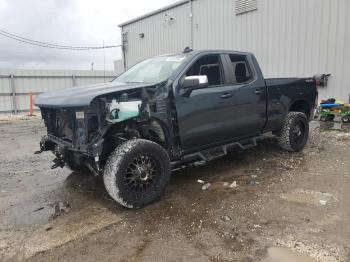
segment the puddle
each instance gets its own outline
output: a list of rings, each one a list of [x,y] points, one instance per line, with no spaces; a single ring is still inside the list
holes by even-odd
[[[270,247],[268,250],[268,257],[261,261],[262,262],[318,262],[314,258],[294,252],[286,248],[274,247]]]
[[[235,189],[239,188],[238,187],[237,181],[229,182],[217,182],[207,183],[203,181],[204,183],[202,187],[202,190],[216,190],[229,191]]]
[[[284,194],[281,195],[281,198],[287,201],[303,204],[310,204],[318,206],[325,206],[331,203],[339,201],[332,195],[333,194],[322,192],[307,190],[298,189],[293,192]]]
[[[338,215],[328,215],[319,220],[315,222],[318,226],[326,226],[335,224],[341,221],[342,220],[340,216]]]

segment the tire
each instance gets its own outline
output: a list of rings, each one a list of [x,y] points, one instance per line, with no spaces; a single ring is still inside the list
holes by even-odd
[[[103,175],[104,184],[107,191],[114,200],[123,206],[129,208],[141,208],[157,200],[163,193],[170,179],[170,161],[167,152],[159,145],[149,140],[137,139],[133,139],[122,144],[115,149],[109,157],[106,163]]]
[[[350,123],[350,116],[343,116],[341,120],[342,122],[346,124]]]
[[[294,152],[298,152],[302,150],[305,146],[308,140],[309,134],[309,123],[305,114],[300,112],[288,112],[284,125],[278,137],[278,142],[281,148],[288,151]]]

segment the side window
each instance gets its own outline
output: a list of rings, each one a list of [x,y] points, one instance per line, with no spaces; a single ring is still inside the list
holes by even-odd
[[[220,59],[219,55],[207,55],[202,57],[187,71],[186,76],[188,76],[207,75],[209,84],[209,86],[213,86],[220,85],[223,83],[222,71],[223,73],[221,62],[220,64]]]
[[[252,75],[251,70],[249,66],[249,64],[246,59],[246,56],[242,55],[230,55],[230,59],[233,67],[233,71],[232,73],[234,77],[233,76],[233,80],[234,84],[237,84],[246,82],[252,79]]]

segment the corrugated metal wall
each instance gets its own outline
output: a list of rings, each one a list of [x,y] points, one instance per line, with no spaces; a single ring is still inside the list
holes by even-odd
[[[124,27],[123,30],[128,31],[127,35],[128,43],[126,51],[126,64],[128,68],[133,65],[142,60],[156,55],[182,51],[186,46],[190,46],[190,40],[191,26],[189,16],[189,5],[181,5],[169,10],[161,12],[146,19],[135,22]],[[144,33],[144,38],[140,38],[139,34]],[[170,22],[169,18],[175,19]]]
[[[16,112],[27,111],[29,108],[29,91],[33,92],[34,96],[39,93],[77,86],[110,81],[117,75],[114,71],[109,71],[105,72],[101,71],[75,71],[53,70],[32,70],[10,69],[0,69],[0,112]]]
[[[317,73],[332,73],[328,87],[320,89],[320,98],[334,97],[348,101],[350,92],[350,85],[346,76],[350,76],[350,51],[348,47],[350,42],[350,0],[258,0],[258,10],[239,15],[235,14],[235,0],[194,0],[193,5],[193,49],[225,49],[247,51],[253,52],[256,56],[266,77],[312,76]],[[176,14],[178,18],[172,27],[161,28],[160,14],[149,17],[123,28],[128,34],[129,46],[126,58],[129,66],[148,56],[171,52],[177,52],[190,43],[191,21],[188,3],[167,12]],[[147,41],[138,38],[137,33],[148,30]],[[174,45],[174,39],[182,39]]]

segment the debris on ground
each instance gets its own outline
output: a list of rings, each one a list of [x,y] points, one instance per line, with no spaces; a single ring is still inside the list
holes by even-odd
[[[37,212],[43,210],[44,208],[45,207],[40,207],[35,210],[32,212]]]
[[[59,203],[58,201],[51,205],[50,206],[54,208],[54,214],[52,215],[52,219],[55,219],[61,215],[67,213],[71,207],[68,201],[60,202]]]
[[[255,180],[251,180],[250,182],[249,180],[249,185],[253,186],[257,185],[257,182]]]
[[[326,205],[327,203],[327,201],[325,200],[321,200],[318,202],[322,205]]]
[[[228,186],[231,188],[236,188],[237,187],[237,183],[238,182],[234,181]]]
[[[202,186],[202,190],[208,190],[211,185],[211,183],[207,183]]]
[[[225,222],[231,221],[232,219],[230,216],[226,215],[222,217],[221,216],[221,220]]]

